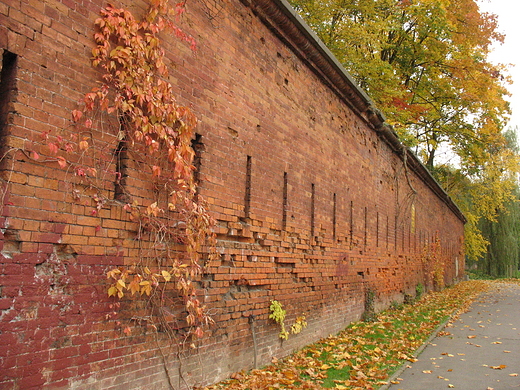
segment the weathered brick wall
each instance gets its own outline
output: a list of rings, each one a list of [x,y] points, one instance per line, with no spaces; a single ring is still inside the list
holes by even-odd
[[[446,269],[445,283],[452,283],[463,274],[463,224],[461,216],[413,157],[394,144],[372,118],[341,91],[295,38],[294,25],[279,26],[284,15],[268,12],[268,1],[190,2],[184,26],[197,39],[198,49],[195,53],[172,37],[163,37],[171,63],[172,80],[181,103],[192,105],[200,121],[197,131],[203,146],[199,173],[201,194],[209,201],[211,212],[218,221],[218,260],[210,263],[199,287],[216,323],[194,351],[183,354],[180,364],[175,354],[162,355],[156,350],[155,337],[135,331],[126,337],[110,318],[112,301],[106,297],[105,271],[117,265],[130,264],[135,256],[135,226],[118,207],[106,207],[93,217],[91,203],[73,201],[65,172],[54,162],[34,161],[24,151],[33,150],[44,132],[55,132],[70,125],[71,111],[77,107],[77,101],[94,86],[99,74],[90,67],[93,23],[105,1],[0,0],[0,48],[3,52],[0,118],[3,144],[0,291],[0,388],[71,388],[94,389],[125,388],[167,388],[165,366],[176,388],[217,381],[240,369],[252,367],[255,354],[259,365],[336,331],[360,317],[364,309],[364,293],[369,288],[375,290],[379,309],[414,292],[418,283],[428,283],[421,258],[424,246],[439,237]],[[279,327],[267,318],[270,300],[279,300],[287,310],[287,324],[305,312],[309,326],[283,343],[278,338]],[[128,191],[143,204],[152,201],[151,184],[143,182],[137,168],[129,170]],[[115,192],[113,179],[106,178],[99,184],[109,194]],[[121,2],[138,16],[145,3]],[[253,327],[257,342],[256,352],[253,343]]]

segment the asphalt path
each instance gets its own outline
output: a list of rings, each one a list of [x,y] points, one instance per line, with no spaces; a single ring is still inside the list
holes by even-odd
[[[411,363],[393,377],[388,390],[442,390],[452,388],[463,390],[501,390],[520,389],[520,285],[511,283],[493,283],[489,291],[482,294],[473,302],[468,311],[462,314],[455,320],[447,325],[422,351],[415,362]]]

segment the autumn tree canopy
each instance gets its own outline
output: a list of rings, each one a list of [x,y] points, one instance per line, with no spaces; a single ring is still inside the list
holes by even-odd
[[[491,64],[487,59],[492,43],[502,42],[504,37],[498,33],[496,16],[480,12],[476,0],[289,0],[294,7],[346,68],[362,88],[366,90],[405,144],[414,149],[425,164],[438,178],[459,205],[468,218],[467,233],[468,255],[474,257],[485,251],[487,243],[477,228],[480,218],[493,219],[512,194],[514,172],[518,170],[517,155],[507,148],[508,144],[502,132],[509,114],[507,85],[510,81],[505,66]],[[438,164],[441,149],[456,157],[457,166],[449,166]]]

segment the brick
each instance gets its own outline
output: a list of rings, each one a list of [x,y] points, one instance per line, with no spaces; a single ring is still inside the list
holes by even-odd
[[[189,8],[190,24],[203,44],[196,55],[172,36],[164,35],[173,88],[180,103],[192,106],[200,120],[197,130],[203,143],[198,190],[207,199],[209,212],[217,221],[219,259],[208,261],[204,274],[197,278],[198,294],[217,321],[192,356],[188,350],[182,368],[193,373],[194,383],[251,367],[251,332],[248,315],[255,315],[260,363],[267,363],[272,355],[280,357],[314,339],[336,332],[363,313],[364,286],[376,285],[381,308],[424,281],[420,256],[425,243],[440,232],[448,280],[455,280],[454,257],[459,257],[460,277],[464,268],[461,241],[464,229],[460,220],[413,171],[408,176],[417,192],[415,235],[411,228],[411,211],[404,206],[396,229],[396,186],[407,188],[407,179],[394,174],[403,162],[369,125],[328,87],[291,47],[278,39],[276,23],[266,26],[260,5],[252,14],[246,1],[223,5],[227,23],[214,30],[198,5]],[[108,297],[106,273],[109,269],[142,261],[161,246],[143,229],[138,240],[139,224],[113,200],[117,117],[103,113],[87,135],[96,141],[99,155],[110,168],[89,185],[76,178],[72,169],[60,169],[45,145],[38,145],[43,131],[53,136],[78,131],[71,123],[71,111],[81,106],[78,102],[101,79],[99,71],[90,67],[93,26],[102,5],[99,1],[51,0],[0,0],[0,45],[20,54],[15,115],[9,122],[7,144],[10,148],[35,148],[42,158],[36,163],[17,152],[3,169],[4,178],[11,176],[2,225],[9,229],[0,235],[0,307],[2,311],[0,360],[3,368],[0,387],[15,377],[19,388],[164,388],[164,370],[153,331],[134,320],[148,315],[144,302],[135,298],[121,301],[121,309],[114,315],[112,306],[117,300]],[[158,199],[142,151],[133,150],[128,164],[126,186],[133,200],[145,207]],[[283,303],[291,320],[305,311],[310,328],[287,343],[279,344],[277,326],[268,319],[270,300],[275,299]],[[110,200],[97,215],[92,215],[95,192]],[[143,13],[147,2],[120,1],[138,15]],[[133,326],[129,337],[121,331],[128,322]],[[81,199],[72,199],[73,188],[81,192]],[[158,333],[159,342],[168,343],[163,333]],[[310,209],[314,184],[313,216]],[[165,205],[167,193],[159,199]],[[252,163],[248,172],[247,155]]]

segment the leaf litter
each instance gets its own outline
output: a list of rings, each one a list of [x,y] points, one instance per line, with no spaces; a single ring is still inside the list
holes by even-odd
[[[353,322],[347,328],[336,335],[332,335],[302,349],[283,359],[273,358],[272,363],[263,368],[233,374],[229,379],[213,385],[200,388],[198,390],[231,390],[320,389],[327,388],[349,390],[372,390],[388,383],[390,377],[403,363],[416,361],[414,353],[430,336],[439,325],[451,317],[451,323],[462,313],[466,311],[473,300],[482,292],[490,288],[488,283],[476,280],[463,282],[439,292],[429,293],[413,304],[404,305],[398,309],[392,309],[379,313],[373,322]]]

